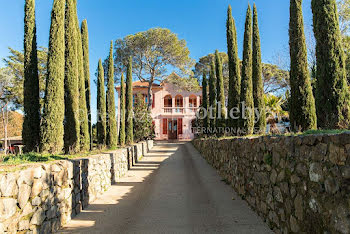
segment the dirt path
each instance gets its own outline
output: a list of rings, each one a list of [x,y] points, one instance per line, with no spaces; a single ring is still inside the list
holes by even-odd
[[[194,148],[191,143],[167,143],[157,143],[153,150],[136,165],[121,182],[115,185],[101,197],[75,218],[60,232],[65,233],[197,233],[272,233],[264,222],[249,208],[247,204],[238,197],[231,187],[222,182],[214,169],[210,167]]]

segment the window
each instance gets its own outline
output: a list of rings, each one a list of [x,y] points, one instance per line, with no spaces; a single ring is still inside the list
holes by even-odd
[[[184,105],[183,97],[181,95],[177,95],[175,98],[175,102],[176,110],[174,110],[178,113],[183,113],[184,109],[183,111],[183,103]]]
[[[167,125],[168,123],[167,119],[163,119],[163,134],[167,134],[168,130],[167,126],[168,127]]]
[[[171,95],[168,95],[164,97],[164,107],[172,107],[172,99]]]
[[[197,97],[195,95],[191,95],[189,98],[189,107],[194,108],[198,107],[197,106]]]
[[[156,107],[155,106],[155,94],[152,94],[152,108]]]
[[[178,120],[178,134],[183,134],[183,120],[184,119],[180,118]]]

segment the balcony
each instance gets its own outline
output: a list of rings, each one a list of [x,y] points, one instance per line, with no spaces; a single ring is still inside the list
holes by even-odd
[[[195,114],[198,109],[199,108],[192,108],[194,107],[189,108],[183,107],[164,107],[163,110],[163,114],[180,115],[186,114],[189,115],[195,115]]]

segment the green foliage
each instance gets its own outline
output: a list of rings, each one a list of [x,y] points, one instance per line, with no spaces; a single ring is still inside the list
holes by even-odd
[[[126,112],[125,107],[125,97],[126,99],[125,90],[124,76],[123,72],[121,76],[120,87],[120,94],[119,101],[120,99],[120,104],[119,109],[120,107],[119,115],[120,113],[120,123],[119,138],[119,142],[122,147],[125,143],[125,137],[126,139],[125,132],[125,116]]]
[[[222,70],[222,63],[218,50],[216,50],[215,55],[215,59],[216,77],[216,81],[217,95],[216,100],[217,98],[217,108],[216,106],[217,111],[216,111],[218,115],[219,115],[219,108],[221,111],[221,115],[219,116],[217,116],[220,121],[217,121],[217,126],[220,127],[224,127],[223,122],[224,124],[224,120],[226,117],[225,96],[224,91],[224,86]]]
[[[80,148],[79,144],[80,138],[79,111],[79,89],[79,72],[77,46],[76,9],[75,0],[66,0],[65,30],[65,41],[66,45],[65,54],[65,111],[64,138],[64,143],[65,153],[74,153],[79,152]]]
[[[234,18],[233,20],[231,6],[229,6],[227,14],[227,33],[228,65],[229,75],[228,107],[228,111],[229,111],[236,107],[239,107],[240,99],[241,86],[240,61],[238,56],[237,33]],[[229,114],[229,119],[228,123],[230,127],[238,127],[237,121],[231,119]]]
[[[258,22],[258,17],[256,5],[254,3],[253,14],[253,53],[252,57],[253,61],[252,67],[253,66],[252,72],[253,78],[253,92],[254,106],[259,112],[259,119],[255,119],[257,120],[255,124],[255,130],[257,134],[266,133],[266,117],[264,97],[264,90],[262,78],[262,74],[261,51],[261,46],[259,29]]]
[[[55,0],[53,6],[51,17],[51,23],[49,43],[49,53],[47,67],[46,89],[42,119],[40,150],[41,152],[60,153],[63,148],[63,142],[64,128],[63,124],[64,118],[64,83],[65,61],[65,55],[64,51],[65,45],[64,27],[65,11],[65,0]]]
[[[245,120],[243,116],[240,120],[240,126],[246,135],[252,135],[254,128],[254,114],[252,110],[254,110],[253,94],[252,73],[252,14],[250,4],[248,7],[246,18],[244,38],[243,58],[242,73],[241,96],[241,101],[243,105],[244,103],[245,109],[245,114],[244,112]],[[242,111],[243,107],[240,108]]]
[[[316,0],[312,0],[313,23],[316,42],[317,74],[316,89],[316,100],[317,120],[319,127],[329,129],[340,129],[349,127],[350,112],[349,107],[349,90],[346,78],[346,68],[344,51],[342,45],[342,40],[339,25],[336,2],[335,0],[326,0],[322,1]]]
[[[134,110],[134,111],[133,134],[135,142],[139,142],[143,140],[150,139],[152,135],[152,120],[151,113],[148,108],[146,103],[144,101],[144,97],[140,94],[138,94],[135,101]]]
[[[77,14],[76,15],[76,27],[77,33],[76,31],[77,39],[77,49],[78,61],[78,65],[79,99],[79,110],[80,132],[80,147],[82,151],[85,151],[90,149],[90,139],[89,124],[87,107],[86,102],[86,87],[85,89],[86,82],[85,75],[84,58],[83,51],[82,38],[81,31],[79,26],[79,22]]]
[[[166,82],[167,82],[174,85],[174,88],[175,86],[177,90],[175,91],[181,92],[185,91],[190,92],[197,92],[201,89],[197,79],[193,77],[191,77],[183,78],[174,73],[171,74],[171,75],[166,78]]]
[[[291,125],[294,131],[301,130],[303,131],[317,128],[317,121],[314,96],[313,95],[307,59],[307,49],[305,40],[302,10],[302,0],[290,0],[290,13],[289,36],[291,63],[290,79],[291,89],[290,115]]]
[[[101,59],[100,58],[98,65],[98,70],[97,91],[97,112],[98,116],[97,125],[97,142],[99,146],[99,148],[103,148],[105,146],[106,142],[106,100],[105,96],[104,77],[104,70],[103,68]]]
[[[132,70],[133,62],[132,57],[129,57],[129,62],[127,66],[127,71],[126,90],[126,144],[128,145],[133,144],[133,138],[134,140],[133,133],[133,92],[132,81],[133,83],[132,76]]]
[[[13,156],[12,155],[4,157],[2,163],[6,165],[16,165],[25,163],[38,162],[46,162],[58,160],[65,160],[69,158],[57,155],[45,154],[32,153],[28,153],[26,154],[25,154]]]
[[[209,110],[208,115],[210,119],[210,127],[214,128],[216,125],[216,84],[215,67],[215,63],[213,59],[212,61],[209,78]],[[211,112],[210,110],[211,108]]]
[[[22,136],[25,147],[25,151],[29,152],[32,151],[36,151],[39,144],[40,138],[40,112],[39,85],[38,64],[36,31],[35,8],[35,0],[26,0],[25,3],[24,35],[24,86],[23,91],[24,101],[23,99],[25,117],[24,118]]]
[[[208,91],[207,82],[206,73],[203,73],[202,86],[202,95],[203,99],[202,106],[207,112],[207,114],[203,122],[203,127],[207,128],[208,127],[209,127],[208,109]]]
[[[264,157],[264,161],[267,165],[272,166],[272,155],[270,153],[266,153]]]
[[[114,72],[113,51],[113,41],[111,41],[110,50],[109,60],[108,71],[107,94],[106,96],[107,110],[107,146],[110,148],[114,148],[117,146],[118,142],[118,134],[117,130],[116,113],[115,101],[114,88]]]
[[[84,73],[85,83],[85,89],[86,105],[88,116],[88,122],[90,137],[90,149],[92,149],[92,138],[91,140],[92,134],[92,128],[91,123],[92,125],[91,114],[91,101],[90,80],[90,75],[89,54],[89,46],[88,29],[87,20],[83,20],[81,27],[82,40],[83,52]]]

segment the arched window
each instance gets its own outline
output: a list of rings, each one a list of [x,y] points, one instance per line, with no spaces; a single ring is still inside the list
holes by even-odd
[[[171,109],[172,105],[172,99],[171,95],[168,95],[164,97],[164,107],[170,107]]]
[[[197,97],[194,95],[190,95],[189,100],[189,106],[191,110],[192,111],[196,111],[197,107]]]
[[[179,113],[183,113],[183,109],[184,105],[183,97],[181,95],[177,95],[175,98],[175,102],[176,112]]]

